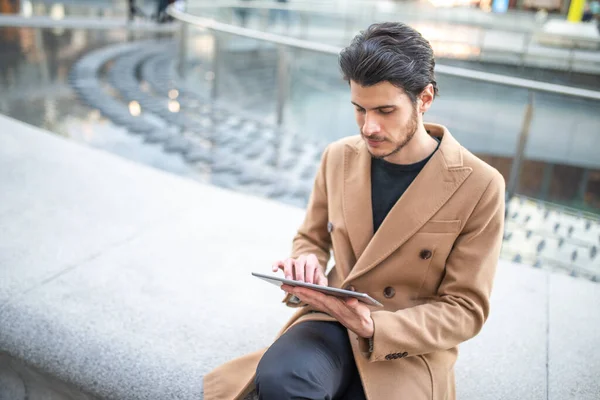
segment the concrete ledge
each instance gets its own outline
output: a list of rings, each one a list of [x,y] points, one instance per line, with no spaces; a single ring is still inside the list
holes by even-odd
[[[0,400],[94,400],[94,398],[83,393],[77,389],[68,386],[62,382],[42,374],[10,356],[4,353],[0,353]]]
[[[35,371],[39,388],[49,389],[45,399],[63,400],[56,388],[73,391],[71,398],[79,400],[84,392],[101,399],[202,399],[202,376],[215,366],[234,357],[268,345],[292,311],[283,306],[279,289],[251,277],[250,271],[267,271],[273,259],[288,255],[291,239],[304,214],[302,210],[269,200],[242,195],[167,174],[65,140],[0,115],[0,227],[3,234],[0,251],[3,278],[0,282],[0,352],[7,354],[0,363],[0,393],[20,393],[11,371]],[[596,400],[600,389],[596,377],[600,375],[600,349],[598,336],[600,293],[595,284],[515,264],[501,262],[492,299],[492,315],[480,335],[463,345],[457,368],[458,399]]]
[[[4,270],[0,285],[0,349],[44,374],[103,399],[199,399],[203,375],[215,365],[238,354],[267,345],[292,311],[281,306],[281,291],[251,276],[250,271],[268,271],[273,260],[289,253],[290,240],[303,215],[302,210],[263,199],[226,191],[141,166],[102,152],[89,149],[4,117],[0,117],[0,226],[4,235],[0,245],[0,264]],[[240,328],[252,326],[252,335],[240,336]]]

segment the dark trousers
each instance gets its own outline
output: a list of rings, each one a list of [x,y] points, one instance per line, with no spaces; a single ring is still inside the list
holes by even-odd
[[[365,400],[365,396],[353,356],[346,328],[336,322],[308,321],[297,324],[280,337],[266,352],[258,365],[255,383],[260,400]]]

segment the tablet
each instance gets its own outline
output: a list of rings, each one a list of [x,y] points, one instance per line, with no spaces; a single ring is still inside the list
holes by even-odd
[[[252,272],[252,275],[280,287],[284,284],[295,287],[303,287],[316,290],[327,295],[330,295],[342,298],[353,297],[366,304],[380,307],[384,307],[381,303],[367,295],[367,294],[330,287],[322,286],[314,284],[287,279],[275,276],[271,276],[259,273]]]

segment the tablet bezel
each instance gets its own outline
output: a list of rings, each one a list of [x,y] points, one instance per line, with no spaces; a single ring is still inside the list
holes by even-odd
[[[303,287],[315,290],[325,294],[343,298],[346,297],[351,297],[356,298],[366,304],[379,307],[383,307],[383,304],[374,299],[367,294],[353,291],[318,285],[310,283],[297,281],[270,275],[260,273],[252,272],[252,275],[280,287],[284,284],[295,287]]]

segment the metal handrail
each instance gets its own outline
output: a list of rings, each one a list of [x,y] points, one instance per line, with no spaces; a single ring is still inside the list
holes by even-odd
[[[209,18],[192,15],[175,9],[172,5],[168,7],[167,12],[176,19],[199,27],[233,35],[254,39],[294,48],[334,55],[338,55],[341,49],[339,47],[330,45],[317,43],[285,36],[260,31],[219,22],[213,19]]]
[[[284,36],[236,26],[216,21],[213,19],[192,15],[170,6],[167,12],[178,20],[195,26],[219,32],[267,42],[278,45],[320,53],[338,56],[342,48],[335,46],[308,41]],[[504,75],[484,72],[463,68],[436,64],[436,73],[457,77],[531,90],[592,100],[600,100],[600,91],[587,90],[563,85],[554,84],[512,77]]]
[[[594,100],[600,100],[600,91],[596,91],[561,85],[513,77],[499,74],[489,73],[462,68],[440,65],[436,65],[436,72],[441,74],[498,84],[501,85],[521,88],[536,91]]]

